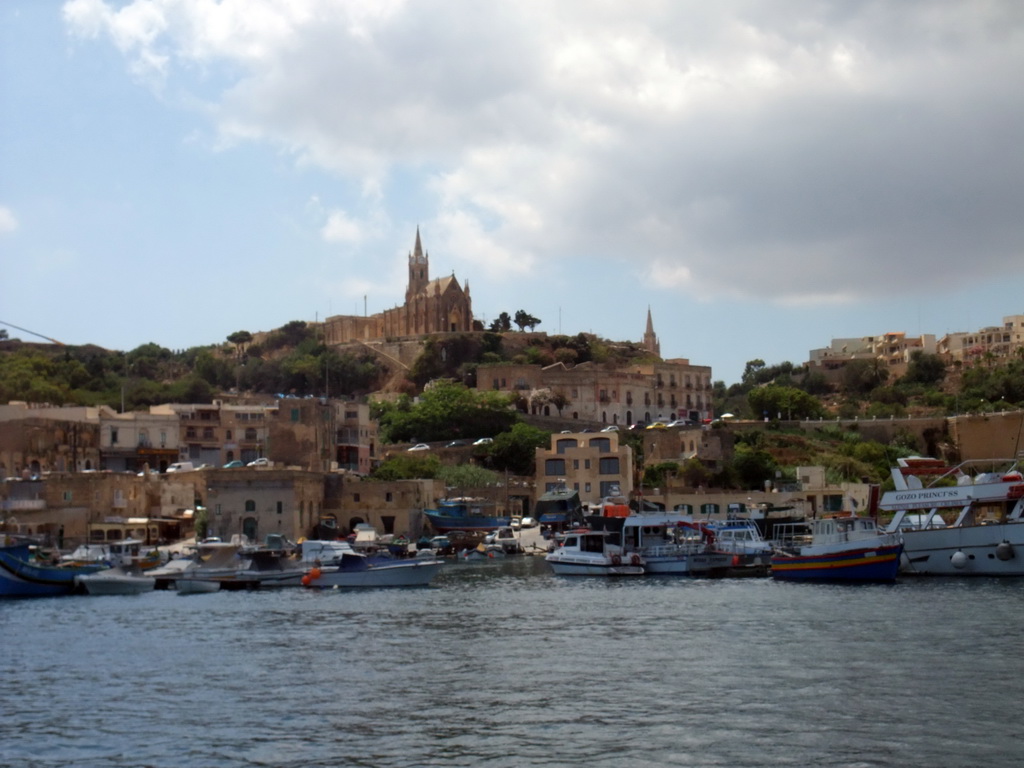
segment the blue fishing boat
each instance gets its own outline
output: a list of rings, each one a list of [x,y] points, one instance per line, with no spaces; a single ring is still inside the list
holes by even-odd
[[[98,571],[107,567],[106,563],[100,563],[82,566],[60,566],[36,561],[32,545],[26,542],[14,542],[0,547],[0,597],[19,597],[52,596],[70,594],[77,590],[76,577]]]
[[[479,498],[460,497],[440,500],[437,509],[423,511],[435,530],[440,533],[447,533],[453,531],[478,532],[489,532],[511,524],[511,515],[497,515],[494,502]]]
[[[578,491],[569,489],[562,484],[542,494],[538,499],[535,505],[534,516],[541,525],[553,530],[564,530],[580,525],[584,523],[583,508]]]
[[[897,577],[903,545],[901,536],[880,531],[874,519],[853,516],[812,519],[803,523],[785,524],[776,527],[775,552],[771,559],[771,576],[777,580],[832,581],[841,582],[894,582]]]

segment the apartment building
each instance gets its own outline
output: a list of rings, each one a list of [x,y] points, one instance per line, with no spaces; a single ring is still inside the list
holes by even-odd
[[[1022,354],[1020,350],[1024,349],[1024,315],[1003,316],[1002,325],[983,328],[975,332],[958,332],[945,335],[938,343],[937,352],[949,363],[958,363],[969,364],[988,356],[1000,358],[1010,358]]]
[[[562,487],[578,491],[583,502],[597,502],[603,497],[618,492],[629,494],[633,489],[634,459],[632,448],[620,442],[618,432],[581,432],[554,434],[548,448],[537,448],[535,456],[536,486],[538,494]]]
[[[849,363],[856,360],[880,361],[889,373],[891,379],[899,378],[905,374],[914,353],[921,352],[934,355],[937,351],[937,344],[935,335],[927,334],[916,337],[907,336],[904,332],[892,332],[880,335],[854,338],[833,339],[828,347],[812,350],[809,354],[808,368],[812,371],[822,372],[830,381],[836,379],[840,371]]]
[[[637,422],[670,421],[677,419],[703,420],[712,418],[712,375],[710,366],[697,366],[684,359],[636,364],[623,368],[609,368],[589,362],[570,367],[560,362],[549,366],[506,364],[481,365],[477,371],[477,388],[509,392],[525,398],[530,413],[610,425],[629,425]]]

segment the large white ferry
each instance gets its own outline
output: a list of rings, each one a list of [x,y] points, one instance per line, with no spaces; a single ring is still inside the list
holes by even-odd
[[[900,460],[892,470],[895,489],[884,494],[878,507],[883,511],[895,513],[887,531],[902,534],[904,545],[901,570],[906,573],[936,575],[1024,576],[1024,477],[1013,460],[967,462],[950,467],[937,459],[913,457]]]

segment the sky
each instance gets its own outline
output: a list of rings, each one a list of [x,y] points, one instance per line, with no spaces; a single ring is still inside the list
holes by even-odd
[[[1024,311],[1024,3],[948,0],[904,2],[588,0],[346,0],[6,0],[0,4],[0,318],[11,337],[128,350],[150,342],[175,350],[223,342],[232,332],[271,330],[291,321],[378,312],[404,303],[407,258],[419,229],[434,278],[451,274],[470,286],[474,315],[488,324],[502,312],[524,310],[542,320],[535,330],[640,341],[650,309],[663,356],[711,366],[714,380],[738,381],[748,360],[801,363],[832,340],[902,331],[912,336],[977,330]]]

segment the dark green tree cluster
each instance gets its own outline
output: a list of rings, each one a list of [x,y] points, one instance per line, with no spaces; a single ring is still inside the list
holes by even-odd
[[[510,429],[519,418],[508,395],[487,391],[479,392],[457,382],[438,380],[428,387],[416,401],[405,395],[400,396],[395,403],[379,402],[373,406],[373,415],[379,420],[381,436],[385,442],[428,442],[467,438],[491,437]]]

